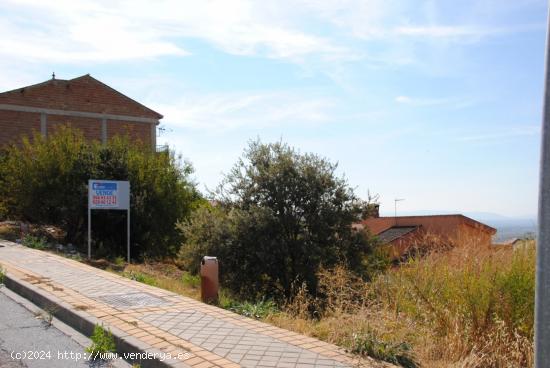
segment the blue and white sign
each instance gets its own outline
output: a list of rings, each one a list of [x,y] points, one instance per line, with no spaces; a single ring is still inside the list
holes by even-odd
[[[92,240],[91,233],[92,228],[91,223],[91,210],[96,209],[127,210],[127,260],[130,264],[130,185],[128,181],[98,180],[91,179],[88,183],[88,259],[91,259],[91,244]]]
[[[129,209],[129,181],[123,181],[93,180],[89,180],[89,209],[118,209],[125,210]]]

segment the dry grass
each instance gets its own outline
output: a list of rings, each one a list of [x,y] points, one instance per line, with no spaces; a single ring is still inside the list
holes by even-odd
[[[283,313],[273,315],[267,318],[273,324],[343,346],[357,352],[366,352],[360,348],[366,346],[369,354],[379,354],[379,358],[392,361],[394,355],[405,354],[424,367],[485,367],[504,368],[533,366],[533,320],[535,252],[533,244],[517,250],[507,249],[500,250],[480,249],[472,246],[437,252],[390,270],[380,276],[371,284],[365,284],[341,267],[320,273],[320,286],[324,301],[308,297],[304,290],[299,291],[294,299],[285,306]],[[405,347],[404,351],[399,350],[400,345]]]
[[[179,269],[176,265],[164,262],[150,262],[141,264],[132,264],[126,265],[121,273],[123,275],[154,286],[199,300],[200,298],[200,284],[197,280],[197,276],[192,276],[185,272]]]
[[[3,239],[11,241],[15,241],[16,239],[20,238],[20,228],[18,224],[14,222],[10,222],[6,221],[7,222],[0,222],[0,239]]]
[[[462,367],[520,367],[531,366],[533,361],[533,329],[535,254],[533,246],[515,251],[508,249],[497,251],[477,248],[473,246],[442,253],[436,253],[422,260],[412,261],[407,265],[380,278],[373,286],[375,299],[381,301],[383,309],[394,311],[396,316],[405,316],[429,331],[426,336],[419,336],[416,351],[421,360],[430,366],[449,366],[456,365]]]

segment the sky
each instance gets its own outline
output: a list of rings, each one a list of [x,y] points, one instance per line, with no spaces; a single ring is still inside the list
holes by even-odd
[[[215,187],[243,152],[250,140],[259,139],[264,142],[284,141],[302,152],[313,152],[338,163],[338,175],[344,175],[360,197],[378,194],[382,212],[393,213],[394,199],[399,198],[398,211],[488,212],[513,217],[536,217],[547,4],[545,0],[310,0],[248,1],[244,0],[198,1],[168,0],[150,1],[0,0],[0,90],[8,90],[48,80],[53,71],[59,79],[70,79],[87,73],[164,115],[159,143],[167,143],[195,166],[194,179],[202,192]]]

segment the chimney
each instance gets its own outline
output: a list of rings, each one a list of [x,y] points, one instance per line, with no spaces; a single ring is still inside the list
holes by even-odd
[[[373,204],[372,207],[372,211],[371,213],[372,217],[377,218],[379,217],[379,209],[380,205],[378,204]]]

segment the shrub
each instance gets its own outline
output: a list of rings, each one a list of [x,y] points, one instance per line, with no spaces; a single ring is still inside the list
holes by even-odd
[[[396,364],[406,368],[415,368],[419,366],[412,354],[410,345],[404,342],[398,343],[387,342],[379,338],[376,333],[370,331],[364,334],[355,334],[351,342],[351,352],[362,355],[366,355],[373,358]]]
[[[225,309],[231,310],[236,313],[250,318],[259,319],[264,319],[270,315],[277,313],[278,311],[277,305],[271,300],[263,300],[256,302],[240,302],[232,301],[221,306]]]
[[[87,347],[86,351],[91,354],[94,360],[100,354],[108,353],[116,351],[116,347],[115,343],[114,338],[110,330],[105,330],[102,325],[96,324],[92,335],[90,338],[92,342],[91,346]]]
[[[176,221],[185,219],[200,199],[199,195],[189,177],[192,171],[191,165],[184,162],[172,152],[157,154],[148,146],[129,141],[125,138],[114,138],[106,145],[86,141],[80,131],[66,127],[57,130],[46,139],[37,134],[32,140],[24,139],[21,145],[14,145],[7,148],[0,158],[0,177],[1,207],[5,211],[3,215],[37,224],[51,224],[61,227],[66,233],[66,242],[85,245],[87,226],[87,184],[89,179],[130,180],[131,189],[131,234],[133,253],[138,256],[160,256],[176,254],[182,236],[174,228]],[[100,244],[105,254],[113,256],[125,254],[125,231],[125,215],[118,211],[93,211],[94,252],[97,256]]]
[[[155,286],[156,286],[156,282],[157,283],[155,278],[149,275],[143,273],[135,272],[130,272],[128,273],[123,273],[123,277],[124,276],[132,280],[140,282],[148,285]]]
[[[251,142],[242,159],[238,161],[214,194],[218,205],[214,208],[206,206],[195,212],[189,220],[178,224],[185,240],[181,248],[179,259],[191,272],[197,272],[202,255],[211,255],[219,257],[221,282],[237,295],[247,299],[258,300],[265,295],[278,299],[290,296],[293,284],[306,282],[309,291],[316,292],[316,274],[321,266],[329,267],[342,262],[349,268],[361,274],[365,271],[364,256],[370,250],[372,243],[365,233],[354,231],[351,225],[367,212],[369,205],[357,198],[345,180],[335,175],[336,165],[314,154],[301,154],[284,143],[266,144]]]
[[[193,288],[199,288],[201,284],[201,280],[199,276],[197,275],[193,275],[188,273],[184,273],[182,276],[182,281],[184,285]]]
[[[22,243],[23,245],[30,248],[41,250],[48,248],[48,244],[44,238],[26,234],[28,235],[23,236]]]

